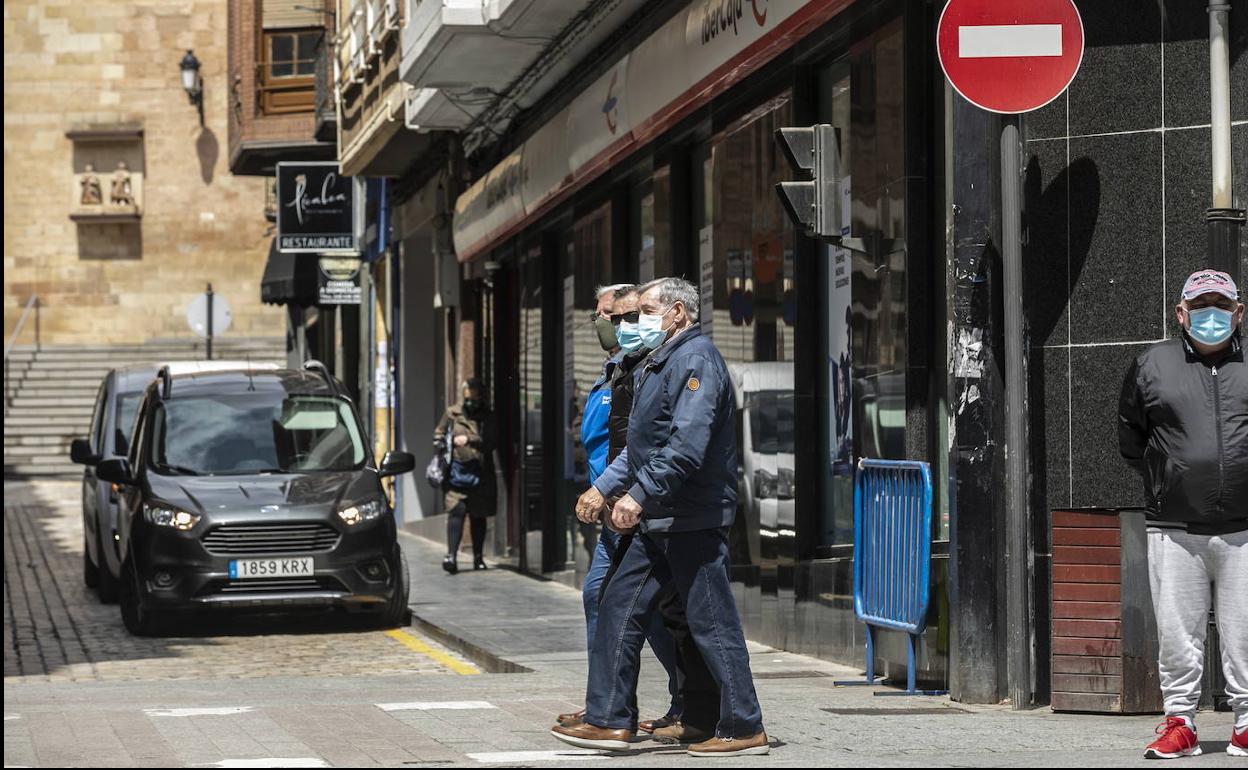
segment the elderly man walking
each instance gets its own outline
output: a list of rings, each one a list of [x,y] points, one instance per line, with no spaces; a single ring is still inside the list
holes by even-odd
[[[1227,753],[1248,757],[1248,374],[1239,332],[1246,311],[1232,277],[1222,272],[1202,269],[1187,279],[1176,313],[1182,336],[1150,347],[1134,361],[1125,379],[1120,402],[1119,431],[1121,455],[1142,474],[1147,498],[1149,573],[1159,639],[1159,670],[1166,720],[1156,731],[1161,735],[1145,749],[1146,758],[1168,759],[1201,754],[1194,724],[1204,665],[1204,647],[1210,604],[1215,604],[1227,690],[1236,719]]]
[[[619,497],[611,512],[611,523],[620,530],[639,529],[603,595],[590,663],[585,715],[579,724],[554,727],[553,736],[580,747],[625,750],[636,731],[638,713],[630,696],[636,685],[643,632],[665,585],[674,584],[685,603],[688,622],[697,646],[721,690],[720,717],[714,738],[688,747],[694,756],[740,756],[770,752],[752,679],[744,636],[731,591],[728,570],[728,535],[736,510],[737,463],[735,404],[727,367],[716,348],[697,326],[700,297],[697,287],[682,279],[664,278],[641,287],[639,323],[644,345],[654,350],[638,374],[626,448],[578,502],[578,516],[605,507],[605,499]]]

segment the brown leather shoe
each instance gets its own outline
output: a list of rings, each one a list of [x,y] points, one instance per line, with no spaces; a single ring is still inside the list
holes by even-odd
[[[657,729],[669,727],[679,722],[679,715],[668,714],[658,719],[643,721],[638,724],[638,731],[649,733],[654,733]]]
[[[761,732],[756,735],[744,738],[725,738],[715,737],[703,742],[689,746],[687,753],[692,756],[709,757],[720,757],[769,754],[770,749],[766,732]]]
[[[580,710],[572,713],[561,714],[557,716],[557,723],[560,725],[568,725],[574,723],[580,723],[583,719],[585,713],[585,709]]]
[[[676,723],[654,730],[653,735],[654,739],[664,743],[697,743],[704,742],[714,737],[712,732],[689,726],[677,721]]]
[[[560,725],[552,728],[551,734],[558,739],[571,745],[583,748],[617,751],[627,750],[634,735],[631,730],[604,728],[581,722],[575,725],[566,726]]]

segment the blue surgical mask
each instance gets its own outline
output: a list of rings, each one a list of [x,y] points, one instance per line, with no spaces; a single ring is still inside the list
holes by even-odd
[[[645,347],[641,337],[638,323],[625,321],[620,323],[617,329],[616,334],[620,347],[625,353],[630,354],[638,351]]]
[[[1189,333],[1194,340],[1206,345],[1218,345],[1227,340],[1234,333],[1233,312],[1215,307],[1208,307],[1189,311],[1190,324]]]
[[[668,332],[662,326],[664,318],[671,308],[661,314],[641,314],[639,318],[639,332],[643,346],[652,349],[656,349],[666,342]]]

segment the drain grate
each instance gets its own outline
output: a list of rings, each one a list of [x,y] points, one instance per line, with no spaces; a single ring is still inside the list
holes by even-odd
[[[810,678],[818,678],[829,677],[832,675],[823,671],[805,670],[794,670],[790,671],[753,672],[753,679],[787,679]]]
[[[886,716],[893,715],[902,716],[970,714],[970,711],[949,707],[879,708],[825,708],[819,710],[832,714],[843,716]]]

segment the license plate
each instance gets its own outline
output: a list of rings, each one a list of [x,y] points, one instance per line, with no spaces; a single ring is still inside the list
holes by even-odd
[[[314,560],[311,556],[299,558],[285,558],[234,560],[229,561],[229,579],[280,578],[314,576]]]

